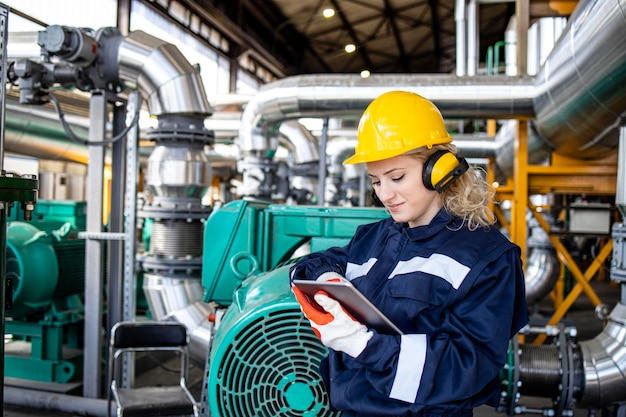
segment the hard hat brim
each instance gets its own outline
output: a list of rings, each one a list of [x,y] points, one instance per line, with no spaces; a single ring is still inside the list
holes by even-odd
[[[343,165],[347,165],[363,163],[373,162],[387,159],[402,155],[415,153],[422,149],[428,149],[435,145],[451,143],[453,141],[452,137],[448,135],[447,137],[439,140],[431,145],[423,146],[413,149],[407,151],[403,149],[397,149],[381,151],[378,151],[374,153],[362,154],[356,153],[342,162]]]

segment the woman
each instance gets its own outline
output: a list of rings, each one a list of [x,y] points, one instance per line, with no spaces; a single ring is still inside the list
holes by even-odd
[[[439,110],[425,98],[411,92],[393,91],[381,95],[368,106],[360,120],[355,154],[343,163],[365,163],[375,195],[392,217],[372,224],[360,226],[347,246],[308,255],[291,267],[290,278],[327,281],[349,280],[402,330],[402,335],[382,334],[353,319],[336,300],[319,291],[312,299],[293,286],[293,291],[316,334],[329,349],[329,354],[319,366],[328,391],[332,408],[343,411],[342,416],[408,416],[437,417],[471,416],[473,408],[483,404],[497,406],[499,397],[499,373],[505,362],[509,341],[528,321],[519,248],[502,235],[493,225],[495,218],[488,207],[494,190],[465,160],[457,156]]]

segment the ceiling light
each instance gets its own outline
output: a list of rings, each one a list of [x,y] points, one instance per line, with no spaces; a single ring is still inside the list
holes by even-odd
[[[365,69],[360,72],[361,79],[362,78],[368,78],[371,74],[369,70]]]
[[[346,44],[344,47],[345,52],[349,54],[354,52],[356,51],[356,47],[355,45],[350,43],[351,44]]]
[[[335,10],[332,8],[325,8],[322,13],[325,18],[330,18],[334,16],[335,14]]]

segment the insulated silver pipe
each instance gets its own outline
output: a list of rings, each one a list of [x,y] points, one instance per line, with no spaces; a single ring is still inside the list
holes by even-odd
[[[189,63],[176,46],[141,31],[134,31],[121,42],[118,51],[117,61],[119,77],[129,89],[136,88],[146,100],[150,113],[155,116],[166,114],[198,114],[207,116],[212,114],[212,109],[206,97],[204,85],[197,69]]]
[[[117,72],[126,87],[137,89],[146,100],[149,112],[158,118],[160,126],[150,133],[157,144],[148,161],[147,183],[155,196],[155,206],[144,206],[144,215],[148,217],[161,216],[154,221],[160,226],[152,230],[155,246],[179,245],[187,238],[196,237],[195,242],[202,241],[203,228],[199,218],[204,212],[199,202],[210,182],[210,165],[202,145],[211,137],[203,126],[203,118],[212,114],[213,110],[208,101],[199,71],[189,63],[176,46],[141,31],[134,31],[120,42],[117,57]],[[211,342],[212,324],[208,320],[210,309],[203,301],[203,292],[199,277],[192,274],[198,270],[196,259],[201,259],[201,247],[195,252],[177,256],[169,249],[166,257],[148,255],[143,266],[150,265],[144,275],[144,291],[150,309],[156,320],[173,320],[186,324],[190,337],[190,357],[202,364]],[[193,245],[181,245],[180,250],[193,249]],[[178,272],[173,275],[166,273],[169,267]],[[189,278],[182,274],[186,267],[189,272]],[[186,230],[185,237],[177,238]],[[170,210],[164,207],[171,204]]]
[[[467,75],[472,77],[477,75],[479,59],[478,55],[479,47],[479,41],[478,28],[479,24],[478,19],[478,0],[467,0],[467,36]]]
[[[174,321],[184,324],[189,331],[190,345],[190,358],[198,363],[205,363],[208,346],[212,339],[213,323],[208,320],[212,310],[211,306],[203,302],[204,290],[199,279],[192,278],[170,277],[162,274],[144,273],[143,289],[152,314],[155,320],[162,321]]]
[[[612,311],[605,327],[602,332],[593,339],[580,342],[580,348],[582,353],[584,377],[585,382],[583,392],[578,405],[587,408],[600,408],[619,401],[624,401],[626,393],[626,305],[618,303]]]
[[[262,133],[266,127],[279,124],[288,119],[304,117],[324,117],[328,115],[335,117],[358,117],[372,100],[381,94],[390,90],[399,89],[416,92],[432,100],[440,109],[444,115],[449,117],[509,119],[520,117],[533,118],[534,79],[529,77],[481,76],[468,78],[451,75],[438,75],[409,74],[403,75],[389,74],[373,75],[366,79],[350,74],[318,74],[289,77],[263,86],[255,97],[247,105],[242,115],[242,121],[238,139],[239,147],[245,151],[262,151],[268,149],[268,143]]]
[[[588,0],[579,2],[558,42],[546,60],[536,79],[537,93],[534,103],[536,114],[536,125],[540,133],[562,155],[591,159],[603,157],[617,150],[618,127],[625,124],[626,96],[622,90],[626,82],[626,49],[624,41],[626,37],[626,0]]]
[[[4,403],[16,405],[26,405],[33,408],[41,410],[54,410],[68,413],[72,413],[81,416],[106,417],[116,413],[114,405],[112,403],[110,415],[107,412],[109,402],[105,399],[100,399],[61,394],[29,389],[6,386],[4,388]]]
[[[319,147],[317,144],[317,140],[309,130],[297,121],[287,121],[280,125],[279,133],[281,134],[280,142],[293,156],[293,163],[298,164],[304,164],[319,161]]]
[[[86,146],[69,140],[59,121],[58,116],[55,111],[39,106],[18,104],[17,99],[9,96],[6,101],[6,133],[5,150],[7,151],[43,159],[71,161],[86,164],[88,159],[88,151]],[[88,137],[88,120],[85,116],[67,116],[67,120],[79,137]]]
[[[463,76],[467,75],[467,20],[466,0],[455,0],[455,11],[456,33],[456,76]]]

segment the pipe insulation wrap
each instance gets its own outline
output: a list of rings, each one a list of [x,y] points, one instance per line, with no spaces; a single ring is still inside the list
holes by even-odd
[[[626,390],[626,305],[618,303],[612,311],[610,315],[604,330],[593,339],[580,342],[580,348],[582,353],[585,384],[583,392],[579,402],[580,406],[585,408],[606,406],[617,401],[623,401]]]
[[[176,46],[172,45],[141,31],[134,31],[121,42],[118,53],[119,77],[130,87],[136,87],[147,102],[151,114],[157,116],[164,114],[193,114],[210,115],[213,111],[206,97],[204,85],[197,69],[189,63]]]

